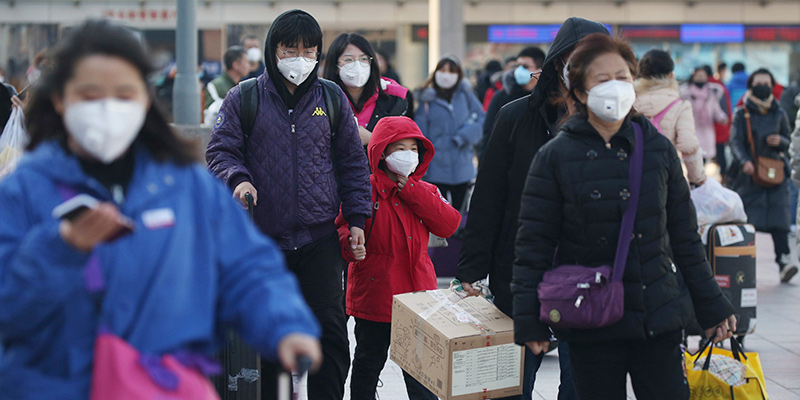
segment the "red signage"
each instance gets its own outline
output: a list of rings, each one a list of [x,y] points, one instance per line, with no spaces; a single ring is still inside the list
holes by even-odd
[[[129,22],[154,22],[175,21],[177,18],[177,9],[107,9],[102,11],[102,17]]]
[[[728,275],[715,275],[715,278],[721,289],[722,288],[730,288],[730,276]]]
[[[624,37],[630,40],[644,39],[667,40],[680,40],[680,27],[676,25],[664,26],[631,25],[626,25],[621,27],[620,31]]]
[[[786,41],[795,42],[800,41],[800,26],[748,26],[745,30],[745,39],[748,41],[765,41],[769,42],[778,41]]]

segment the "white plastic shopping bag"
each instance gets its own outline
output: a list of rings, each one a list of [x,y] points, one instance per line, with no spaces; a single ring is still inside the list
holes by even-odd
[[[734,191],[724,187],[717,181],[712,178],[708,178],[704,184],[696,188],[691,191],[691,198],[695,206],[697,214],[697,223],[699,227],[708,224],[731,223],[743,223],[747,222],[747,216],[744,209],[743,203],[739,195]]]
[[[26,130],[24,124],[24,114],[20,107],[14,107],[12,111],[0,138],[0,179],[1,179],[12,172],[21,158],[28,140]]]

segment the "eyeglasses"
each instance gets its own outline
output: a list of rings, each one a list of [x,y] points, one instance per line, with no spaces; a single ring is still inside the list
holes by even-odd
[[[542,70],[540,69],[531,73],[530,77],[538,80],[542,72]]]
[[[361,63],[362,65],[366,66],[370,65],[370,64],[373,59],[374,58],[364,55],[360,57],[345,56],[339,60],[339,66],[342,67],[349,65],[357,61]]]
[[[283,56],[287,58],[291,58],[302,57],[308,61],[316,61],[318,54],[316,50],[308,50],[302,53],[298,52],[297,50],[293,49],[284,50],[278,49],[278,50]]]

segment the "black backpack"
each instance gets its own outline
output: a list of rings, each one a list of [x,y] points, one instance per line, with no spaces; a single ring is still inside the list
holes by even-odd
[[[241,99],[240,123],[244,137],[245,148],[250,135],[254,127],[259,101],[257,81],[257,76],[238,83]],[[336,138],[340,119],[340,110],[341,106],[340,89],[337,84],[329,80],[319,78],[323,88],[325,104],[328,110],[327,116],[331,127],[331,141]],[[333,153],[333,144],[331,148]]]

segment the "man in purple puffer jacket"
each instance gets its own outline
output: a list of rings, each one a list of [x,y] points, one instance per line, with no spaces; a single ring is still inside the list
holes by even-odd
[[[297,276],[305,299],[321,324],[324,361],[318,373],[308,378],[309,399],[342,399],[350,359],[342,296],[342,260],[335,223],[340,207],[349,225],[353,246],[364,245],[364,221],[371,216],[371,199],[368,162],[362,147],[352,109],[344,94],[339,90],[341,110],[327,110],[322,85],[317,77],[317,59],[322,43],[322,30],[312,16],[298,9],[282,13],[272,24],[265,43],[265,73],[257,78],[258,102],[255,124],[249,137],[245,138],[240,122],[241,94],[238,86],[229,91],[220,110],[206,154],[209,169],[233,190],[233,196],[243,202],[247,192],[255,198],[254,219],[260,229],[278,242],[284,252],[289,268]],[[328,114],[335,111],[340,115],[337,134],[332,137]]]

